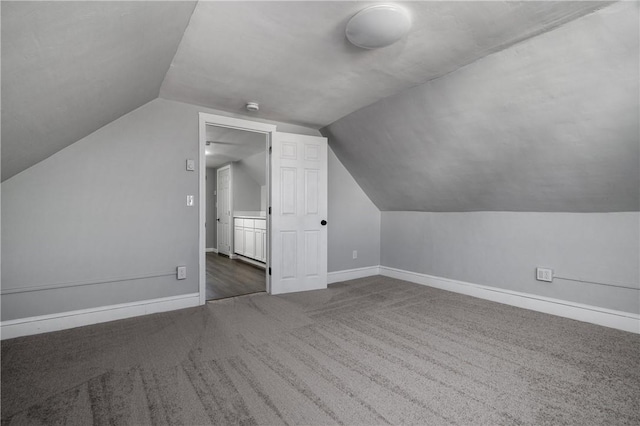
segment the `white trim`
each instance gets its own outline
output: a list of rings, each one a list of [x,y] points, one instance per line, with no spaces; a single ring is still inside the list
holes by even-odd
[[[207,248],[206,247],[205,252],[209,252],[218,253],[218,252],[217,248]]]
[[[545,313],[635,333],[640,334],[640,315],[631,313],[582,304],[525,293],[518,292],[445,278],[407,271],[388,267],[380,266],[380,274],[385,276],[445,290],[468,295],[496,302]]]
[[[205,113],[199,112],[199,148],[198,152],[199,158],[199,192],[198,205],[199,209],[198,228],[198,257],[199,269],[198,273],[199,289],[199,304],[203,306],[206,302],[206,230],[205,226],[206,220],[206,154],[205,150],[206,144],[206,128],[207,122]]]
[[[242,119],[229,117],[207,113],[199,112],[199,118],[207,124],[210,124],[219,126],[264,133],[275,132],[277,127],[276,125],[272,124],[264,123]]]
[[[0,323],[2,340],[18,337],[56,331],[144,315],[192,307],[199,305],[199,293],[188,294],[141,301],[112,305],[33,317],[4,321]]]
[[[266,269],[266,265],[264,262],[258,261],[242,255],[238,255],[236,254],[234,258],[238,261],[244,262],[255,266],[264,269]]]
[[[372,266],[339,271],[329,272],[327,282],[329,284],[351,280],[361,278],[378,275],[380,275],[380,268],[377,264],[376,266]]]

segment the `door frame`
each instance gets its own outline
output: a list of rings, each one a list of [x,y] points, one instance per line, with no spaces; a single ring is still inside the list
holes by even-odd
[[[233,253],[232,246],[231,247],[232,236],[231,236],[233,225],[232,215],[233,207],[233,194],[231,189],[233,188],[232,175],[232,168],[230,163],[216,169],[216,188],[217,194],[216,203],[220,200],[219,188],[218,186],[220,182],[220,171],[224,169],[228,169],[229,175],[229,192],[227,195],[227,200],[229,212],[229,228],[230,228],[228,237],[229,245],[229,252],[225,253],[231,258]],[[216,228],[216,233],[217,237],[216,246],[218,250],[218,253],[220,253],[220,233],[218,228]],[[218,218],[220,215],[219,206],[216,205],[216,210]],[[206,173],[206,157],[205,159],[205,175]],[[218,227],[218,222],[216,219],[216,227]],[[205,205],[206,203],[206,197],[205,199]]]
[[[199,220],[198,252],[199,256],[199,304],[203,306],[206,302],[206,231],[205,227],[206,215],[206,156],[205,152],[206,142],[206,125],[212,125],[265,134],[266,138],[266,145],[267,153],[266,158],[267,200],[267,211],[271,204],[271,174],[270,170],[271,164],[269,150],[276,129],[276,125],[200,112],[199,117]],[[270,216],[268,210],[266,215],[267,225],[267,246],[265,276],[267,293],[271,294],[271,285],[268,273],[271,261],[270,250]]]

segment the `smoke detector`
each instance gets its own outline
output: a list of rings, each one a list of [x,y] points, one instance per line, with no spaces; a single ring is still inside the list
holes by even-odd
[[[246,105],[246,109],[251,112],[257,112],[259,109],[259,104],[256,102],[248,102]]]

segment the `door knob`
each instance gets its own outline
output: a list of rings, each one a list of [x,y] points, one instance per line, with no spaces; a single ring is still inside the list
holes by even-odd
[[[321,223],[322,226],[324,226],[328,223],[327,222],[326,220],[322,220]]]
[[[215,219],[219,222],[220,222],[220,219],[219,218]]]

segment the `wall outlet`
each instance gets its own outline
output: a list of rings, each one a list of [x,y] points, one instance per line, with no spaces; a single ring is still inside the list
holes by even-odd
[[[195,160],[191,159],[187,159],[186,162],[186,170],[189,171],[195,171]]]
[[[186,205],[190,207],[194,205],[194,196],[192,195],[187,195],[187,200]]]
[[[358,255],[357,250],[353,250],[353,255],[352,253],[353,259],[357,259]]]
[[[178,280],[182,280],[186,279],[186,266],[178,266],[176,269],[176,279]]]
[[[538,281],[551,282],[553,281],[553,271],[552,269],[540,268],[536,268],[536,278]]]

